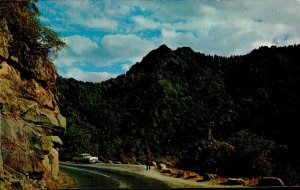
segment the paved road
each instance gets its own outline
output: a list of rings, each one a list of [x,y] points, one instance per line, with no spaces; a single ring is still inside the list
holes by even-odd
[[[60,163],[60,170],[69,174],[73,176],[76,180],[77,184],[76,188],[82,189],[86,188],[91,189],[147,189],[167,189],[170,187],[161,181],[141,175],[134,173],[106,168],[102,168],[98,165],[73,164],[66,164]]]

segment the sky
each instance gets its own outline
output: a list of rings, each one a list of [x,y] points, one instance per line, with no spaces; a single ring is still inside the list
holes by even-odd
[[[56,66],[59,75],[68,78],[72,78],[83,81],[101,82],[125,73],[134,64],[141,61],[150,51],[164,44],[173,49],[184,46],[191,47],[194,51],[212,55],[228,56],[235,55],[244,55],[261,46],[269,46],[273,45],[280,46],[300,44],[300,0],[138,0],[58,0],[40,0],[37,5],[41,13],[40,19],[43,24],[52,28],[67,43],[67,48],[60,51],[58,57],[53,61]]]

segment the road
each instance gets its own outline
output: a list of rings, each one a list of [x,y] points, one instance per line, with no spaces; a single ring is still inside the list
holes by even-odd
[[[86,188],[91,189],[147,189],[168,189],[169,187],[167,184],[157,179],[150,178],[144,175],[141,175],[136,173],[119,170],[117,170],[112,167],[111,168],[104,165],[96,164],[89,165],[85,164],[68,164],[60,163],[60,170],[64,172],[68,173],[74,177],[78,185],[74,188],[82,189]]]

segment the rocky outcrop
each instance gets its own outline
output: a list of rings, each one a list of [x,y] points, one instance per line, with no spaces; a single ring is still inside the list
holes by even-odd
[[[45,174],[49,174],[55,179],[58,175],[58,153],[57,146],[63,143],[57,135],[65,131],[66,125],[66,119],[61,115],[57,104],[56,73],[55,67],[48,58],[42,55],[31,53],[30,48],[26,53],[31,61],[27,62],[16,55],[10,54],[10,48],[12,43],[14,43],[14,37],[10,32],[5,18],[0,21],[0,116],[0,141],[1,145],[0,150],[0,184],[12,185],[10,178],[22,180],[40,180]]]
[[[262,186],[285,186],[284,182],[279,178],[275,177],[263,177],[258,180],[258,184],[256,185],[257,187]]]

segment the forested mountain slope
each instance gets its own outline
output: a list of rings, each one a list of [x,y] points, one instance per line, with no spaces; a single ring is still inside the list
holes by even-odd
[[[254,50],[247,55],[227,57],[213,56],[198,53],[187,47],[182,47],[173,51],[164,45],[150,52],[141,62],[136,64],[125,74],[101,83],[82,82],[71,79],[58,78],[59,102],[62,114],[67,117],[68,128],[63,140],[65,144],[62,148],[62,158],[69,159],[74,153],[89,152],[105,158],[144,162],[146,150],[151,150],[154,154],[157,161],[162,161],[180,168],[193,170],[201,173],[210,172],[228,176],[244,176],[248,177],[273,175],[281,177],[288,184],[299,184],[299,159],[297,155],[299,140],[297,131],[300,124],[299,120],[300,116],[300,45],[296,45],[284,47],[263,47]]]

